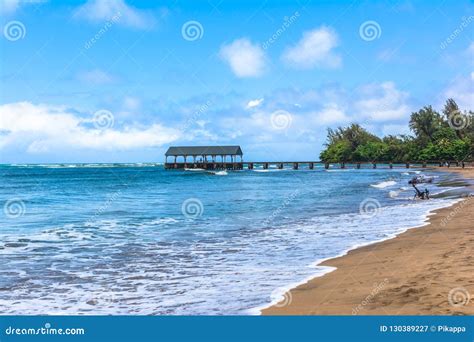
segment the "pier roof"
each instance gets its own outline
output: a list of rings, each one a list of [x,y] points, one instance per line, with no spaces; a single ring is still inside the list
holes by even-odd
[[[214,155],[238,155],[242,156],[243,154],[242,150],[240,146],[171,146],[164,155],[169,156],[191,156]]]

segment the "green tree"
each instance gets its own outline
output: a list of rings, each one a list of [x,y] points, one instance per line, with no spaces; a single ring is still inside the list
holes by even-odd
[[[448,99],[443,110],[444,116],[435,111],[431,106],[426,106],[411,115],[409,126],[414,135],[387,136],[382,139],[369,132],[361,126],[354,123],[347,127],[339,127],[334,130],[328,129],[327,141],[325,150],[321,152],[320,159],[326,162],[388,161],[392,162],[429,161],[444,161],[453,160],[457,161],[472,160],[474,153],[474,112],[470,111],[461,113],[457,104],[453,99]],[[457,115],[462,114],[461,121],[451,123],[453,112]]]
[[[427,106],[416,112],[412,113],[409,125],[411,130],[415,133],[416,137],[421,144],[425,145],[429,143],[434,141],[434,134],[439,128],[443,126],[443,120],[440,114],[433,110],[432,106]]]
[[[354,153],[354,159],[357,161],[375,161],[382,160],[388,150],[388,146],[383,142],[374,142],[372,141],[365,144],[358,146]]]
[[[344,162],[351,161],[352,152],[351,143],[345,140],[341,140],[329,145],[327,149],[320,153],[320,159],[325,162]]]

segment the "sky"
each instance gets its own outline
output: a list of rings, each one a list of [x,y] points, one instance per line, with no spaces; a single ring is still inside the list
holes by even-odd
[[[162,162],[167,148],[173,145],[241,145],[245,160],[317,160],[326,140],[327,129],[358,123],[380,136],[391,134],[409,134],[408,123],[411,113],[429,104],[440,111],[447,98],[454,98],[462,110],[474,109],[474,3],[470,1],[288,1],[212,0],[208,1],[56,0],[0,0],[0,163],[141,162]]]

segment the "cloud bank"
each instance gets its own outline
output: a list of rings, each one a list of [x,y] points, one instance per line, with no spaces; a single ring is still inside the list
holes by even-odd
[[[57,106],[43,105],[37,105],[27,102],[19,102],[0,106],[2,117],[0,124],[0,149],[7,148],[19,148],[28,153],[45,153],[60,150],[67,150],[72,151],[80,149],[89,149],[101,151],[120,151],[156,147],[168,144],[180,137],[180,132],[176,129],[170,128],[158,123],[151,124],[146,126],[128,125],[118,128],[112,126],[102,128],[95,121],[94,116],[79,116],[76,111]]]

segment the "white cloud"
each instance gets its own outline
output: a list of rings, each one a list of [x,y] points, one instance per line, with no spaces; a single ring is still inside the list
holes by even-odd
[[[166,127],[160,124],[153,124],[146,127],[126,126],[122,128],[98,129],[93,126],[91,117],[85,119],[62,107],[56,107],[45,105],[35,105],[28,102],[22,102],[0,105],[2,116],[0,123],[0,131],[5,133],[0,136],[0,148],[11,147],[26,146],[26,152],[45,152],[68,149],[90,149],[102,151],[118,151],[160,146],[171,142],[179,138],[180,134],[178,130]]]
[[[350,119],[346,114],[343,109],[336,104],[330,104],[324,106],[322,110],[316,113],[315,114],[315,118],[318,124],[340,124],[348,122]]]
[[[474,72],[471,72],[469,76],[455,78],[448,86],[445,91],[443,95],[444,99],[453,98],[457,103],[461,110],[474,110]]]
[[[250,100],[247,104],[246,109],[249,109],[254,108],[259,106],[263,103],[264,99],[265,98],[259,98],[261,99]]]
[[[341,56],[333,51],[338,45],[338,37],[334,30],[325,26],[304,33],[300,41],[293,46],[286,49],[286,50],[282,56],[283,61],[291,66],[304,69],[307,69],[315,67],[322,67],[337,68],[342,64],[342,60]]]
[[[265,70],[265,55],[263,50],[258,44],[252,44],[247,38],[242,38],[234,41],[230,44],[221,47],[219,54],[222,59],[227,62],[236,76],[241,78],[250,77],[256,77],[261,75]]]
[[[11,14],[15,12],[18,9],[20,2],[19,0],[3,0],[1,1],[0,2],[0,13],[5,14]]]
[[[99,69],[94,69],[96,70],[84,71],[77,74],[77,79],[81,81],[82,82],[89,84],[105,84],[112,83],[115,81],[115,77]]]
[[[0,14],[10,15],[15,13],[22,5],[31,4],[35,4],[44,3],[48,1],[46,0],[27,0],[29,1],[22,0],[24,1],[18,0],[0,0]]]
[[[88,0],[84,5],[80,6],[76,14],[76,16],[95,22],[99,22],[108,21],[115,17],[119,18],[116,22],[125,26],[140,29],[146,29],[154,24],[154,19],[152,15],[146,11],[138,9],[132,6],[126,4],[124,0]]]
[[[398,90],[393,82],[385,82],[381,84],[371,84],[361,87],[361,99],[356,102],[354,106],[358,115],[358,121],[367,118],[376,121],[388,121],[406,118],[411,114],[411,108],[407,105],[408,93]]]

